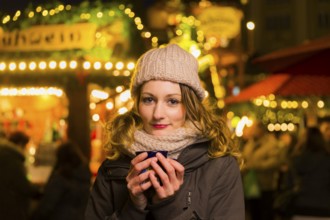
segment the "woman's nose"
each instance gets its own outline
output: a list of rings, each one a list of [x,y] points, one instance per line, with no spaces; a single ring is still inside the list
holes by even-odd
[[[154,119],[157,119],[158,120],[163,118],[164,116],[164,110],[165,112],[164,106],[163,106],[159,103],[157,103],[154,108],[153,115]]]

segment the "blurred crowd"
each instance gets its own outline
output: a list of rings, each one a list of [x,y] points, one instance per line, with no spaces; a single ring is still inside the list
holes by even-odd
[[[41,185],[32,182],[28,177],[25,160],[25,150],[30,138],[27,134],[21,131],[15,131],[7,135],[1,132],[0,144],[0,220],[82,220],[87,202],[91,185],[91,174],[87,158],[82,154],[78,145],[71,141],[60,142],[56,149],[56,160],[49,177],[45,183]]]
[[[307,125],[299,131],[275,133],[269,132],[263,123],[256,121],[249,127],[245,127],[244,134],[241,140],[241,149],[245,164],[241,171],[245,194],[246,220],[330,220],[330,117],[320,119],[312,126]],[[56,162],[53,167],[50,176],[45,184],[41,186],[32,182],[28,178],[25,162],[25,148],[29,141],[29,136],[19,130],[7,135],[0,133],[0,219],[5,220],[17,219],[26,220],[55,220],[59,219],[82,220],[92,182],[92,178],[87,158],[85,158],[77,144],[71,141],[60,142],[56,148]],[[288,197],[287,205],[278,210],[274,205],[281,193],[294,189],[294,197]]]
[[[244,134],[241,145],[245,164],[242,173],[245,194],[246,212],[246,219],[255,220],[330,220],[330,214],[330,117],[319,118],[313,125],[307,124],[298,131],[276,133],[268,131],[264,124],[259,121],[255,121],[252,126],[245,128]],[[279,202],[281,207],[277,207]],[[283,196],[285,192],[287,195]]]

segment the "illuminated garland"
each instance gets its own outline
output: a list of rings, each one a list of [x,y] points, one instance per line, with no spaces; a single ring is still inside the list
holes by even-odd
[[[135,13],[128,7],[123,4],[115,3],[110,3],[92,2],[84,1],[78,6],[64,5],[58,2],[56,7],[53,2],[32,9],[31,4],[24,12],[18,11],[12,16],[8,15],[2,17],[0,31],[6,31],[23,30],[36,25],[91,23],[95,24],[99,27],[110,24],[115,21],[118,20],[122,21],[124,26],[123,30],[133,30],[134,25],[138,33],[140,33],[141,39],[145,39],[154,47],[158,46],[158,39],[149,32],[142,23],[141,18],[137,17]],[[91,49],[70,50],[58,51],[25,53],[17,52],[11,52],[1,53],[0,56],[4,60],[13,59],[25,59],[29,57],[48,57],[48,59],[63,59],[68,60],[77,59],[80,57],[93,57],[94,60],[111,60],[114,62],[119,62],[120,57],[108,57],[112,54],[113,48],[104,46],[100,40],[100,33],[97,33],[95,46]],[[128,38],[132,35],[128,31],[124,31],[124,35]],[[129,54],[124,54],[123,57],[129,57]]]

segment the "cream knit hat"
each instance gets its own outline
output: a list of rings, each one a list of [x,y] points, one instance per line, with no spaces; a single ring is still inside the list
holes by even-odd
[[[198,62],[196,58],[191,54],[175,44],[170,44],[165,47],[150,50],[141,56],[137,63],[136,68],[131,80],[131,92],[132,96],[136,96],[137,88],[144,83],[150,80],[161,80],[174,82],[184,84],[192,88],[201,101],[204,99],[205,95],[204,89],[202,88],[198,74]]]

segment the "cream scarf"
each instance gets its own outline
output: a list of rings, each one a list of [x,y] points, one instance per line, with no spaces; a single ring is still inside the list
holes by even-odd
[[[126,149],[129,153],[135,156],[135,151],[146,151],[163,150],[168,151],[168,157],[175,159],[177,159],[182,150],[189,145],[194,143],[199,142],[206,140],[202,134],[201,131],[196,128],[191,122],[187,122],[184,126],[175,130],[168,135],[164,136],[157,136],[151,135],[147,133],[143,130],[138,130],[134,133],[134,137],[135,141],[132,146]]]

